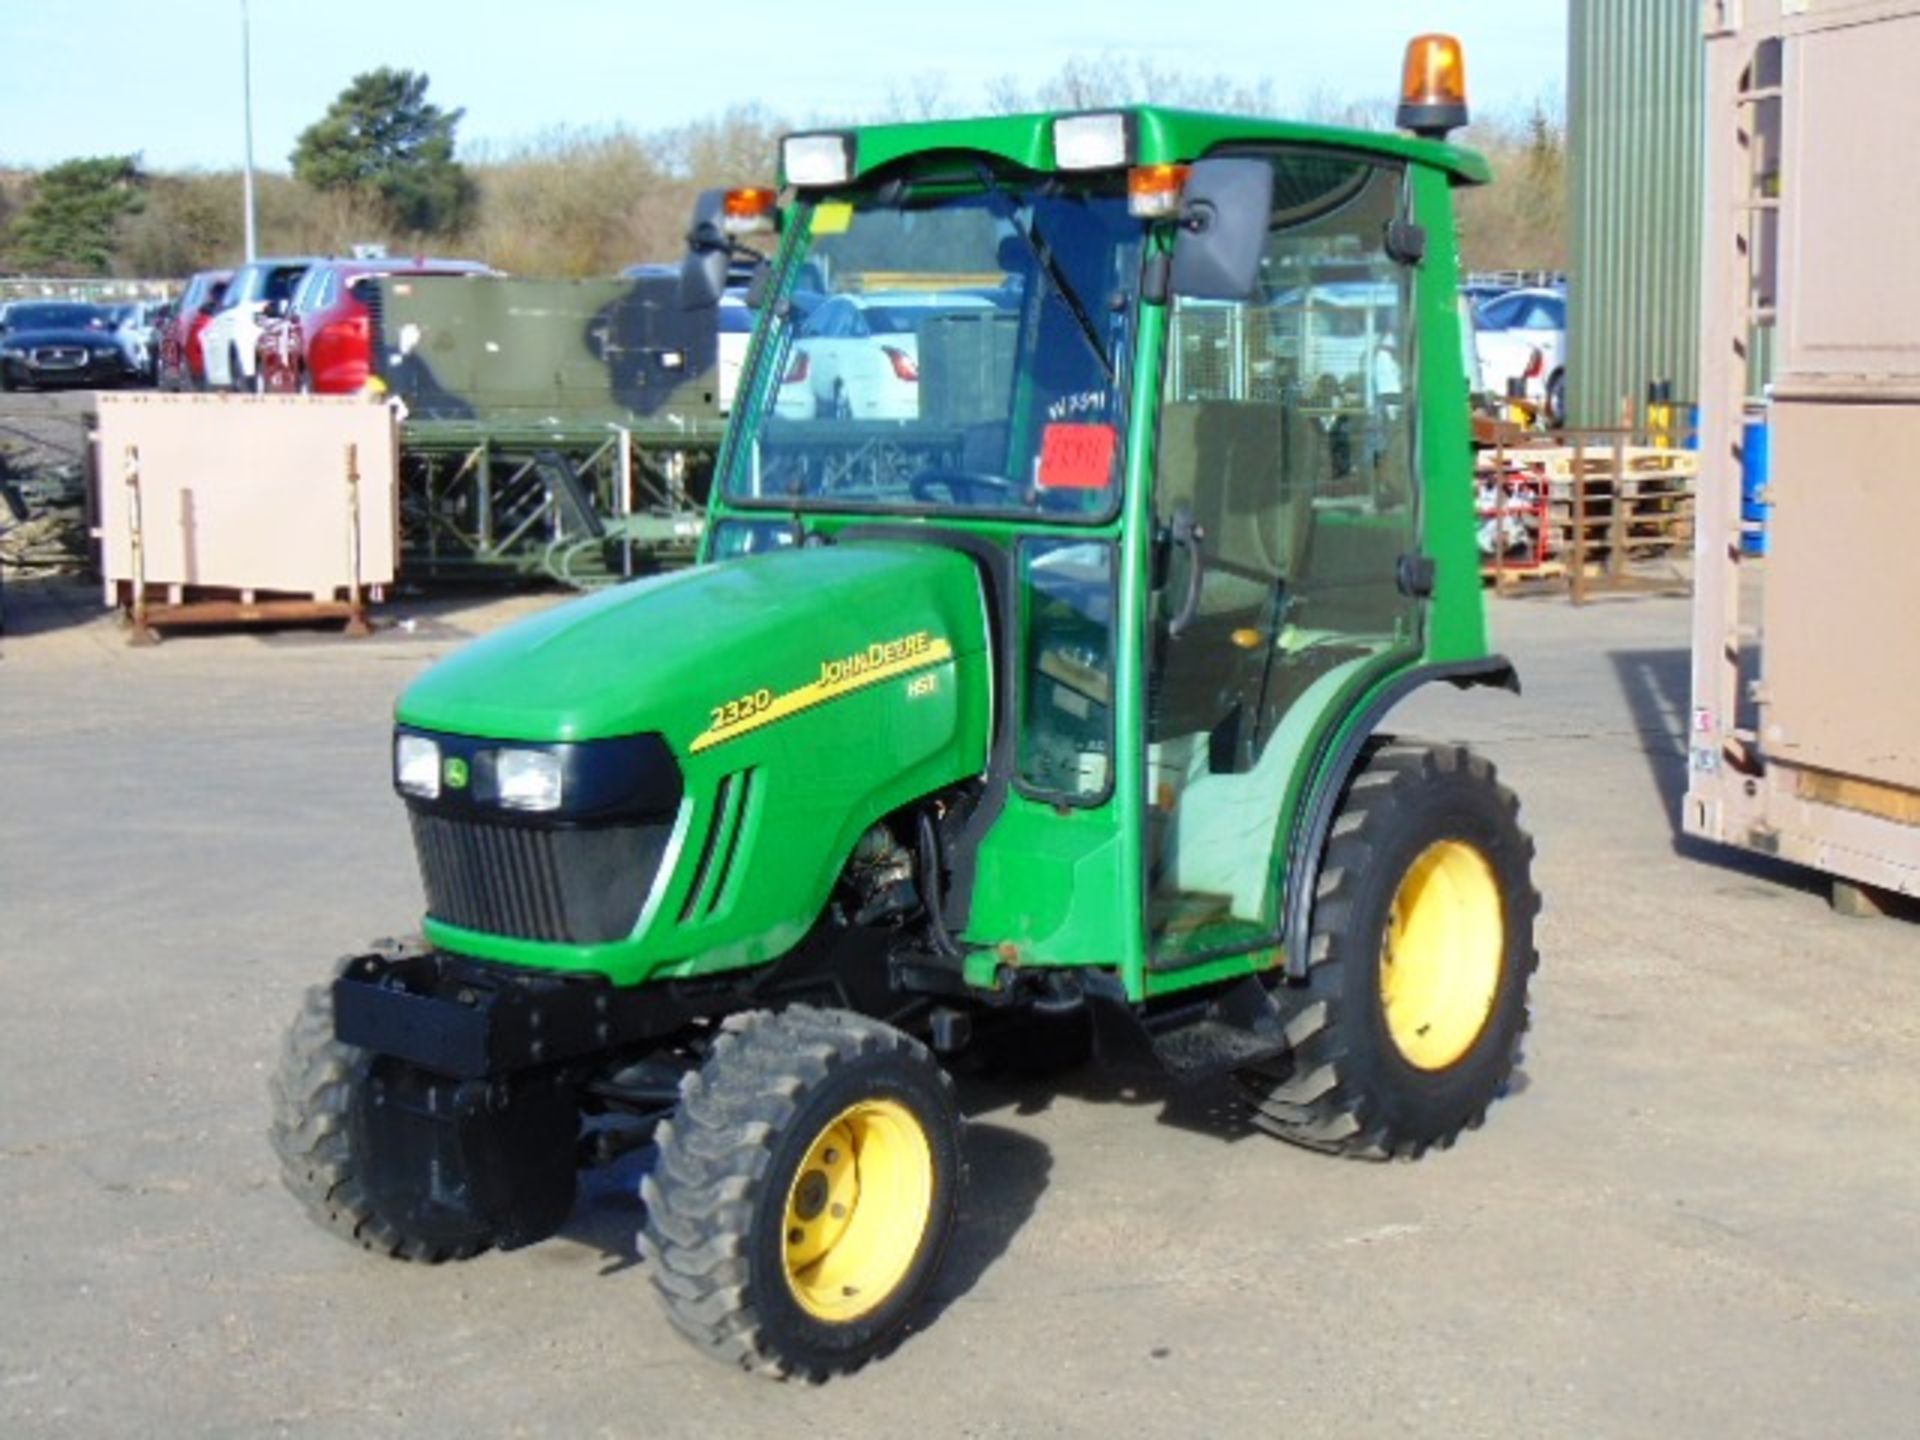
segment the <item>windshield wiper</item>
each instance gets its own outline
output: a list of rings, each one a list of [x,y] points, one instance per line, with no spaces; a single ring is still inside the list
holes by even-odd
[[[1016,206],[984,163],[976,163],[976,172],[983,186],[1005,211],[1004,216],[1020,236],[1035,260],[1037,267],[1066,307],[1110,385],[1116,383],[1116,372],[1088,312],[1061,270],[1051,249],[1030,224],[1023,224],[1020,217],[1020,207]]]

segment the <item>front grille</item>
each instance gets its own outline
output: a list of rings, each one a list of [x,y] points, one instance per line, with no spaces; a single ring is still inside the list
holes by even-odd
[[[88,352],[85,348],[73,347],[48,346],[37,348],[32,352],[34,364],[41,368],[84,368],[88,361]]]
[[[413,810],[409,814],[430,917],[461,928],[515,938],[564,943],[602,943],[631,935],[658,869],[667,833],[666,825],[623,825],[576,829],[550,829],[505,823],[487,823]]]

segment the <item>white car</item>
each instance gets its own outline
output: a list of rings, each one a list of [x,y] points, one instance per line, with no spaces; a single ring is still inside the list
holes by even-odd
[[[309,257],[264,259],[246,264],[234,273],[221,302],[200,337],[208,390],[258,389],[257,359],[260,334],[264,320],[285,314],[293,289],[314,260]]]
[[[822,301],[800,327],[788,357],[776,405],[776,414],[789,420],[822,417],[867,420],[912,420],[919,415],[919,330],[928,320],[944,314],[995,308],[987,296],[964,292],[878,292],[834,295]]]
[[[1564,376],[1566,341],[1566,302],[1563,293],[1550,289],[1519,289],[1484,302],[1476,310],[1477,346],[1484,383],[1495,396],[1508,396],[1512,382],[1520,381],[1523,396],[1544,407],[1550,422],[1558,424],[1564,415]]]
[[[146,381],[153,378],[157,357],[156,316],[162,307],[157,301],[141,301],[115,307],[115,338],[121,349],[129,374]]]
[[[717,398],[720,411],[724,414],[730,412],[744,365],[755,317],[740,293],[729,291],[722,298],[717,309]]]

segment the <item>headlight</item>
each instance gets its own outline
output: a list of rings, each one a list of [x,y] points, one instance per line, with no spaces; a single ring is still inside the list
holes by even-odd
[[[19,346],[0,346],[0,357],[12,359],[27,359],[27,350]]]
[[[495,763],[495,779],[499,804],[506,808],[529,811],[555,811],[561,806],[563,769],[560,755],[548,751],[504,749],[497,752]]]
[[[396,785],[405,793],[426,799],[437,799],[440,793],[441,780],[439,747],[433,740],[414,734],[402,733],[395,738],[395,763]]]
[[[394,786],[409,806],[456,818],[513,820],[523,826],[655,820],[673,816],[684,798],[681,773],[665,740],[657,734],[547,743],[415,731],[403,721],[394,731]]]

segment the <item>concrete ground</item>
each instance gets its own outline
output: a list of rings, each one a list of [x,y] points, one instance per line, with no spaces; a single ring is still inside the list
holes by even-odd
[[[1332,1162],[1240,1131],[1212,1097],[1119,1096],[1081,1075],[1055,1093],[968,1087],[972,1175],[958,1240],[921,1329],[890,1360],[823,1388],[772,1385],[698,1361],[660,1317],[634,1249],[634,1170],[594,1179],[564,1236],[529,1250],[427,1271],[372,1260],[311,1228],[279,1186],[266,1140],[266,1078],[283,1022],[333,957],[412,923],[419,901],[402,815],[387,789],[388,704],[407,678],[461,637],[529,603],[424,613],[416,627],[355,644],[309,633],[180,637],[153,651],[128,650],[82,589],[16,586],[0,676],[0,1435],[29,1436],[972,1435],[1885,1436],[1920,1425],[1920,928],[1835,917],[1810,877],[1675,844],[1688,615],[1683,601],[1502,602],[1495,623],[1528,682],[1526,697],[1442,697],[1419,728],[1482,745],[1523,797],[1546,901],[1527,1084],[1456,1150],[1409,1167]]]

